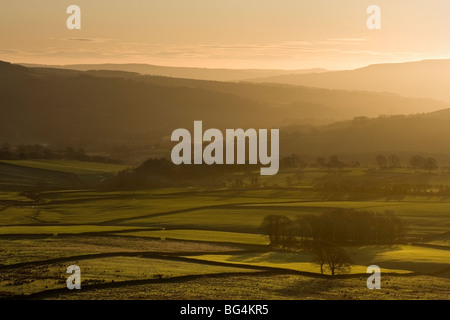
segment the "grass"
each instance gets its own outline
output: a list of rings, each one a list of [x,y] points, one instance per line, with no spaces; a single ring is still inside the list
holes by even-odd
[[[421,197],[410,197],[405,201],[387,201],[383,199],[375,201],[342,201],[304,200],[294,199],[291,191],[277,190],[208,191],[187,188],[166,190],[162,189],[137,191],[63,191],[42,193],[41,197],[46,203],[35,208],[25,207],[5,207],[0,216],[0,225],[52,223],[59,224],[89,224],[104,223],[134,226],[144,226],[161,225],[169,227],[190,227],[240,232],[256,232],[264,216],[271,214],[284,214],[293,219],[296,215],[317,214],[339,208],[350,208],[381,212],[389,210],[393,211],[404,219],[408,226],[410,233],[420,236],[443,233],[450,229],[450,217],[448,213],[449,202],[434,198],[426,200]],[[185,210],[176,214],[152,216],[171,212],[178,210]],[[34,219],[36,210],[39,210],[38,220]],[[15,193],[9,193],[14,197]]]
[[[240,264],[244,264],[254,266],[260,266],[280,268],[313,273],[320,273],[320,267],[312,262],[310,255],[303,253],[266,252],[264,253],[254,253],[235,255],[204,255],[192,257],[201,260]],[[359,265],[357,264],[352,266],[350,273],[355,274],[366,273],[367,267],[369,265]],[[408,273],[410,271],[406,269],[392,269],[382,268],[382,272]]]
[[[228,277],[212,278],[205,277],[182,283],[171,283],[131,286],[125,286],[118,288],[108,288],[91,291],[81,291],[75,295],[67,294],[56,297],[50,297],[50,299],[74,299],[141,300],[244,300],[367,300],[449,300],[450,279],[443,279],[429,276],[403,277],[390,276],[381,278],[381,290],[368,290],[366,286],[366,277],[351,279],[335,279],[331,281],[327,279],[319,279],[296,275],[268,275],[256,273],[252,275],[232,275]]]
[[[76,260],[52,264],[30,268],[26,266],[20,270],[23,274],[18,277],[17,270],[9,270],[3,271],[0,277],[0,296],[28,294],[50,289],[66,288],[66,280],[68,276],[66,273],[67,266],[74,264],[80,267],[81,279],[82,281],[81,286],[91,284],[100,284],[133,280],[156,279],[188,275],[213,274],[218,273],[249,272],[249,269],[244,269],[228,267],[203,265],[200,269],[198,264],[192,263],[133,257],[125,257],[117,256],[117,257],[82,260]]]
[[[105,174],[111,174],[127,168],[124,166],[118,165],[87,162],[56,160],[13,160],[9,161],[3,160],[0,163],[0,190],[9,191],[20,191],[32,189],[48,190],[49,189],[81,189],[87,186],[93,186],[100,181]]]
[[[195,243],[183,241],[175,241],[169,240],[163,241],[146,238],[127,237],[123,237],[103,235],[84,235],[74,234],[74,235],[62,237],[30,238],[17,237],[16,239],[0,239],[0,265],[8,265],[20,263],[28,263],[43,260],[71,257],[81,255],[121,252],[166,252],[170,253],[177,252],[222,252],[240,249],[227,244]]]
[[[439,271],[450,266],[450,250],[445,250],[409,245],[400,245],[398,246],[375,246],[346,248],[348,253],[356,262],[367,266],[373,264],[380,266],[382,268],[387,268],[409,270],[415,272],[419,272],[430,273]]]
[[[17,192],[0,192],[0,201],[2,200],[17,201],[24,200],[28,200],[27,198],[21,195]]]
[[[0,240],[0,265],[98,253],[150,251],[170,252],[181,255],[194,251],[198,260],[283,268],[318,273],[319,267],[313,264],[309,255],[303,253],[269,252],[230,254],[228,252],[246,248],[250,245],[267,245],[268,238],[257,233],[264,217],[270,214],[282,214],[294,219],[297,215],[318,214],[340,208],[347,208],[381,212],[391,210],[404,219],[408,226],[408,234],[419,240],[422,236],[430,244],[448,246],[448,240],[444,235],[450,228],[449,199],[433,195],[427,196],[397,195],[389,196],[372,192],[364,193],[332,192],[316,190],[312,187],[317,179],[327,177],[341,182],[373,179],[381,183],[399,181],[450,184],[450,174],[415,172],[406,169],[388,170],[366,174],[362,168],[343,173],[330,173],[321,169],[305,169],[302,179],[298,182],[295,169],[284,171],[274,177],[261,177],[259,182],[280,187],[242,188],[164,188],[147,190],[117,191],[87,190],[85,186],[92,186],[106,175],[121,170],[122,166],[66,161],[0,161],[0,202],[0,234],[12,236],[10,240]],[[352,279],[329,282],[294,276],[273,276],[266,278],[237,276],[222,279],[223,283],[207,278],[190,282],[193,287],[186,284],[151,285],[146,288],[141,287],[101,290],[100,298],[111,297],[162,297],[186,299],[191,297],[256,298],[352,298],[367,297],[377,299],[389,298],[383,293],[368,293],[364,280]],[[131,257],[115,257],[70,262],[82,267],[82,278],[92,284],[133,279],[145,279],[161,275],[165,277],[187,274],[207,274],[241,269]],[[345,248],[355,263],[351,273],[365,273],[368,265],[379,265],[384,273],[437,272],[449,266],[450,250],[408,245],[394,246],[370,246]],[[6,280],[0,276],[0,292],[27,293],[65,285],[67,263],[40,267],[8,271]],[[441,278],[425,277],[414,283],[410,277],[382,279],[384,285],[391,297],[415,298],[419,294],[437,297],[430,288],[449,296],[447,275]],[[41,203],[32,205],[31,199],[19,196],[20,191],[32,189],[41,184],[52,189],[40,193]],[[32,279],[37,271],[45,275],[37,280]],[[32,239],[33,235],[48,235],[52,237]],[[167,230],[150,230],[156,226],[167,227]],[[134,231],[147,226],[149,231]],[[18,200],[30,203],[13,203]],[[410,287],[400,282],[402,278]],[[89,292],[84,297],[92,297]]]
[[[450,266],[450,251],[409,245],[401,245],[397,246],[381,246],[349,247],[345,249],[355,264],[351,267],[351,273],[365,273],[368,265],[377,265],[381,268],[382,272],[392,272],[399,273],[412,272],[431,273],[439,271]],[[226,255],[208,255],[198,256],[197,259],[234,263],[238,263],[290,269],[300,271],[315,272],[319,271],[318,266],[311,263],[311,256],[303,253],[291,253],[270,252],[260,254]]]
[[[147,237],[167,239],[187,240],[213,242],[223,242],[258,245],[265,245],[269,244],[268,237],[264,235],[243,233],[197,230],[157,230],[155,231],[142,231],[121,233],[121,235],[143,237]]]
[[[76,174],[77,175],[93,174],[112,173],[117,172],[123,170],[128,167],[124,165],[89,162],[76,161],[60,160],[2,160],[0,163],[5,163],[25,167],[47,170]]]
[[[85,279],[89,279],[96,280],[101,279],[107,282],[140,279],[147,279],[160,277],[165,278],[188,275],[193,275],[217,273],[228,272],[247,272],[249,269],[244,269],[229,267],[202,265],[200,268],[198,264],[193,263],[133,257],[116,257],[110,258],[87,260],[76,262],[82,271]]]
[[[74,234],[87,233],[114,232],[126,230],[131,230],[136,229],[132,227],[116,226],[106,226],[84,225],[71,225],[69,226],[6,226],[0,227],[0,235],[28,234],[30,235],[39,234],[51,234],[55,235],[62,234]]]

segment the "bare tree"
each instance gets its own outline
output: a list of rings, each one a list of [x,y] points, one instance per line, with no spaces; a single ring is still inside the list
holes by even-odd
[[[379,169],[385,168],[388,162],[388,159],[383,155],[377,155],[376,157],[376,161],[378,165],[381,168]]]
[[[326,167],[326,159],[322,157],[318,157],[320,158],[317,158],[316,162],[318,163],[319,167],[323,168]]]
[[[331,275],[334,276],[337,269],[341,272],[348,272],[351,267],[352,261],[343,248],[334,245],[329,247],[325,250],[325,254],[327,265],[331,272]]]
[[[396,155],[390,155],[388,158],[389,161],[392,168],[397,168],[399,166],[400,160]]]
[[[324,272],[324,265],[331,271],[331,275],[334,276],[337,271],[343,272],[347,272],[351,267],[352,262],[350,258],[347,254],[344,249],[336,245],[320,241],[315,241],[310,244],[309,249],[313,257],[313,262],[320,266],[321,274],[325,273]]]
[[[312,241],[307,249],[309,249],[309,250],[313,257],[313,262],[318,265],[320,266],[321,274],[324,274],[324,266],[326,263],[326,252],[325,254],[326,249],[325,249],[327,244],[321,241]]]

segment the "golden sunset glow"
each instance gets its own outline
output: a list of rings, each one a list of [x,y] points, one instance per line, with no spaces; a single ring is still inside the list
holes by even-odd
[[[278,2],[267,0],[242,0],[220,1],[194,0],[145,1],[135,0],[115,2],[103,0],[94,1],[80,0],[74,2],[81,7],[82,30],[67,30],[65,23],[67,18],[66,9],[73,2],[44,0],[40,1],[0,1],[1,59],[13,62],[49,64],[100,63],[145,63],[157,65],[220,68],[300,69],[316,67],[331,69],[344,69],[360,67],[374,63],[399,62],[450,57],[450,44],[448,40],[450,4],[447,0],[415,1],[413,6],[408,0],[393,1],[381,0],[374,2],[355,0],[343,1],[305,1],[291,0]],[[374,3],[381,7],[382,30],[367,30],[367,7]]]

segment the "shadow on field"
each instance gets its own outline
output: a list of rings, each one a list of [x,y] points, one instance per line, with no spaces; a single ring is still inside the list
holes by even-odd
[[[250,253],[242,254],[230,257],[226,260],[230,262],[251,263],[257,263],[264,262],[278,264],[282,265],[288,263],[308,263],[312,261],[309,255],[302,253],[279,252],[273,251],[257,253]]]

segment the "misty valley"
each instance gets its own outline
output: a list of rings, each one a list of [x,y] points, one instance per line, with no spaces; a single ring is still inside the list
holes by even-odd
[[[291,74],[275,70],[243,70],[185,69],[139,65],[73,65],[69,67],[27,66],[0,62],[0,243],[0,299],[52,299],[257,300],[347,299],[392,300],[448,299],[450,283],[450,153],[443,141],[450,140],[450,103],[444,90],[428,91],[428,77],[410,77],[426,88],[419,98],[392,83],[392,92],[370,91],[365,86],[376,72],[384,84],[397,76],[398,65],[377,65],[343,73],[317,70],[312,73]],[[68,266],[77,266],[81,276],[80,291],[66,288]],[[428,74],[430,61],[402,65],[406,74]],[[177,312],[210,315],[214,312],[197,303]],[[380,278],[369,289],[367,267],[380,267]],[[440,62],[440,73],[450,75],[447,61]],[[234,312],[242,311],[243,303]]]

